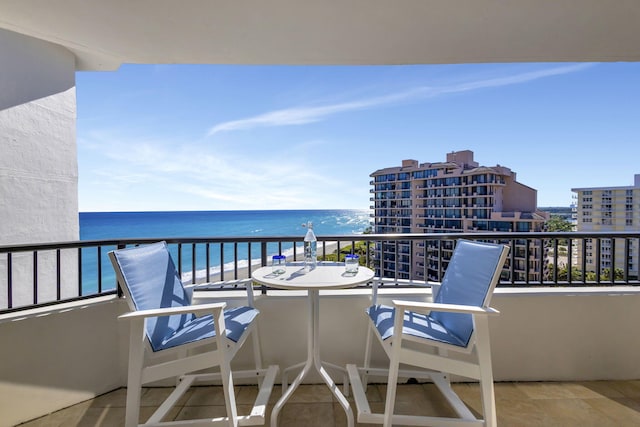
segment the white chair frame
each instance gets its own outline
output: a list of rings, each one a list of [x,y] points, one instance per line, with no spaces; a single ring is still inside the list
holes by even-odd
[[[247,328],[238,343],[227,338],[224,312],[225,302],[145,310],[136,310],[132,306],[132,299],[112,251],[109,256],[114,266],[119,283],[132,311],[118,317],[121,320],[129,322],[129,354],[125,426],[130,427],[142,425],[146,427],[177,426],[232,426],[265,425],[266,408],[279,368],[275,364],[263,370],[256,318]],[[145,333],[145,320],[152,317],[186,314],[191,313],[197,316],[212,314],[216,336],[174,348],[154,352]],[[177,421],[161,421],[191,386],[197,383],[209,383],[221,381],[225,398],[227,417]],[[173,377],[178,381],[175,389],[144,424],[139,424],[142,385]],[[233,381],[233,377],[258,379],[259,392],[249,415],[238,415],[236,406]],[[254,360],[256,365],[256,370],[232,371],[230,363],[250,334],[253,339]],[[253,294],[252,283],[249,279],[245,284],[249,306],[253,306]],[[216,373],[193,373],[197,371],[208,370],[216,367],[220,370]]]
[[[353,364],[346,365],[357,409],[357,421],[362,423],[382,424],[386,427],[396,424],[422,426],[484,426],[495,427],[497,423],[489,333],[489,317],[498,315],[499,311],[487,306],[474,306],[393,300],[395,311],[393,336],[383,341],[373,322],[368,321],[369,326],[363,367],[359,368]],[[468,345],[464,347],[413,337],[402,333],[405,312],[428,314],[432,311],[462,313],[472,314],[474,328]],[[431,380],[437,387],[457,414],[459,418],[445,417],[404,415],[394,414],[394,408],[396,389],[399,377]],[[451,374],[479,381],[483,408],[483,419],[477,419],[451,387]],[[369,376],[387,376],[387,390],[384,413],[373,413],[366,396],[366,389]],[[376,336],[389,359],[389,368],[372,368],[370,364],[372,345],[372,336]],[[500,256],[499,267],[494,273],[487,303],[498,280],[509,250],[505,245]],[[377,302],[377,283],[374,283],[373,304]],[[401,364],[412,366],[420,369],[400,369]],[[461,358],[455,355],[466,355]]]

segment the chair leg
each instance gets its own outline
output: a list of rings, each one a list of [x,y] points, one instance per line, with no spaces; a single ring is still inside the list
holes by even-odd
[[[229,362],[226,359],[221,362],[220,368],[223,390],[225,398],[226,410],[229,421],[229,427],[238,427],[238,418],[232,374]]]
[[[371,357],[373,330],[372,332],[371,326],[369,326],[366,340],[364,361],[363,365],[364,369],[364,373],[362,375],[362,383],[364,391],[366,392],[368,383],[368,376],[366,371],[370,368],[370,361]]]
[[[219,362],[222,385],[225,399],[226,411],[228,423],[230,427],[238,427],[238,418],[231,367],[229,350],[227,347],[226,329],[223,309],[214,310],[213,320],[216,333],[216,343],[219,356]]]
[[[436,351],[438,355],[444,358],[444,357],[448,357],[449,352],[447,349],[441,348],[437,348]],[[448,373],[444,373],[443,377],[446,382],[449,386],[450,388],[451,384],[450,377],[451,377]]]
[[[185,358],[187,357],[189,353],[188,351],[184,349],[179,349],[176,355],[176,360],[180,360]],[[176,387],[180,384],[182,376],[177,376],[175,379],[175,385]]]
[[[477,316],[476,321],[478,338],[476,342],[476,348],[480,370],[480,386],[483,409],[484,422],[485,427],[496,427],[497,423],[497,416],[496,411],[494,386],[489,339],[488,324],[488,319],[481,316]]]
[[[394,409],[399,369],[399,353],[392,350],[387,385],[387,389],[385,405],[383,425],[385,427],[391,427]]]
[[[258,371],[262,369],[262,358],[261,347],[258,330],[256,324],[256,328],[251,332],[252,336],[255,368]],[[258,389],[260,389],[262,385],[263,376],[258,376]]]
[[[404,314],[404,310],[396,308],[394,316],[394,332],[391,343],[391,350],[389,356],[390,360],[390,364],[387,384],[387,388],[383,426],[386,427],[391,427],[392,423],[395,401],[397,384],[398,380],[400,360],[402,349],[402,337]]]
[[[125,426],[128,427],[133,427],[138,426],[140,409],[142,385],[141,382],[141,375],[142,363],[138,364],[138,369],[132,372],[131,368],[132,364],[131,358],[129,362],[130,369],[128,375],[126,403]]]
[[[144,332],[144,320],[131,321],[130,330],[128,372],[125,423],[125,427],[136,427],[139,423],[139,419],[142,385],[142,372],[143,366],[145,337]]]

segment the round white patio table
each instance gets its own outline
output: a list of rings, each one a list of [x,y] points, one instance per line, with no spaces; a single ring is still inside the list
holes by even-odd
[[[275,405],[271,415],[271,426],[276,427],[278,414],[283,406],[313,367],[318,372],[345,411],[349,427],[354,427],[354,416],[348,401],[339,390],[323,366],[320,358],[319,335],[319,290],[325,290],[349,288],[370,281],[375,274],[371,269],[360,266],[356,274],[346,273],[344,263],[318,263],[316,268],[306,271],[303,265],[298,264],[294,265],[287,264],[285,273],[279,274],[274,274],[271,267],[262,267],[252,273],[252,279],[261,284],[276,288],[294,290],[308,290],[309,312],[307,350],[307,359],[302,370],[293,381],[289,388],[283,380],[284,393]],[[292,369],[303,364],[298,364],[284,370]]]

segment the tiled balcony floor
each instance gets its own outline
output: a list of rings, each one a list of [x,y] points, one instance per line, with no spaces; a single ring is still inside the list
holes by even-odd
[[[630,381],[613,381],[541,383],[537,382],[496,383],[496,398],[499,426],[599,426],[640,426],[640,380]],[[280,413],[278,425],[282,427],[321,427],[346,426],[346,418],[342,409],[324,385],[302,385],[295,393]],[[126,389],[120,389],[21,425],[24,427],[81,426],[122,426],[124,422]],[[452,415],[451,411],[432,384],[407,384],[399,387],[396,406],[399,412],[418,415]],[[185,395],[181,404],[174,409],[171,415],[176,420],[203,417],[224,416],[224,405],[221,387],[194,387]],[[167,388],[149,388],[144,391],[141,418],[146,420],[171,389]],[[477,384],[456,384],[455,389],[468,406],[475,412],[481,409]],[[258,389],[252,386],[238,386],[237,399],[240,413],[248,414]],[[382,412],[386,385],[371,385],[368,390],[371,407],[374,412]],[[280,392],[278,386],[272,395],[268,415]],[[369,425],[356,423],[357,427]]]

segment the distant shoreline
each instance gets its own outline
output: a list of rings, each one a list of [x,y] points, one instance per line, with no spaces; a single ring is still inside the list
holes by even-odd
[[[340,211],[371,212],[371,209],[361,208],[338,208],[334,209],[242,209],[220,210],[158,210],[142,211],[138,210],[124,211],[81,211],[77,213],[80,215],[107,214],[164,214],[183,213],[187,214],[198,213],[232,213],[237,212],[250,213],[273,212],[306,212],[313,213],[331,211]]]
[[[249,277],[248,273],[249,269],[248,267],[238,268],[238,276],[234,277],[234,269],[224,270],[224,281],[233,280],[241,280]],[[325,243],[326,248],[324,251],[327,255],[333,254],[337,250],[338,242],[319,242],[318,251],[318,255],[322,256],[323,252],[323,247],[319,244]],[[208,282],[205,277],[196,279],[196,284],[213,283],[221,281],[221,273],[211,273]],[[252,271],[254,271],[262,266],[257,262],[252,265]],[[287,257],[287,262],[294,262],[294,257],[292,254]],[[298,253],[298,259],[295,261],[302,261],[302,254]],[[349,246],[351,243],[340,246],[342,247]],[[267,265],[269,265],[270,259]]]

